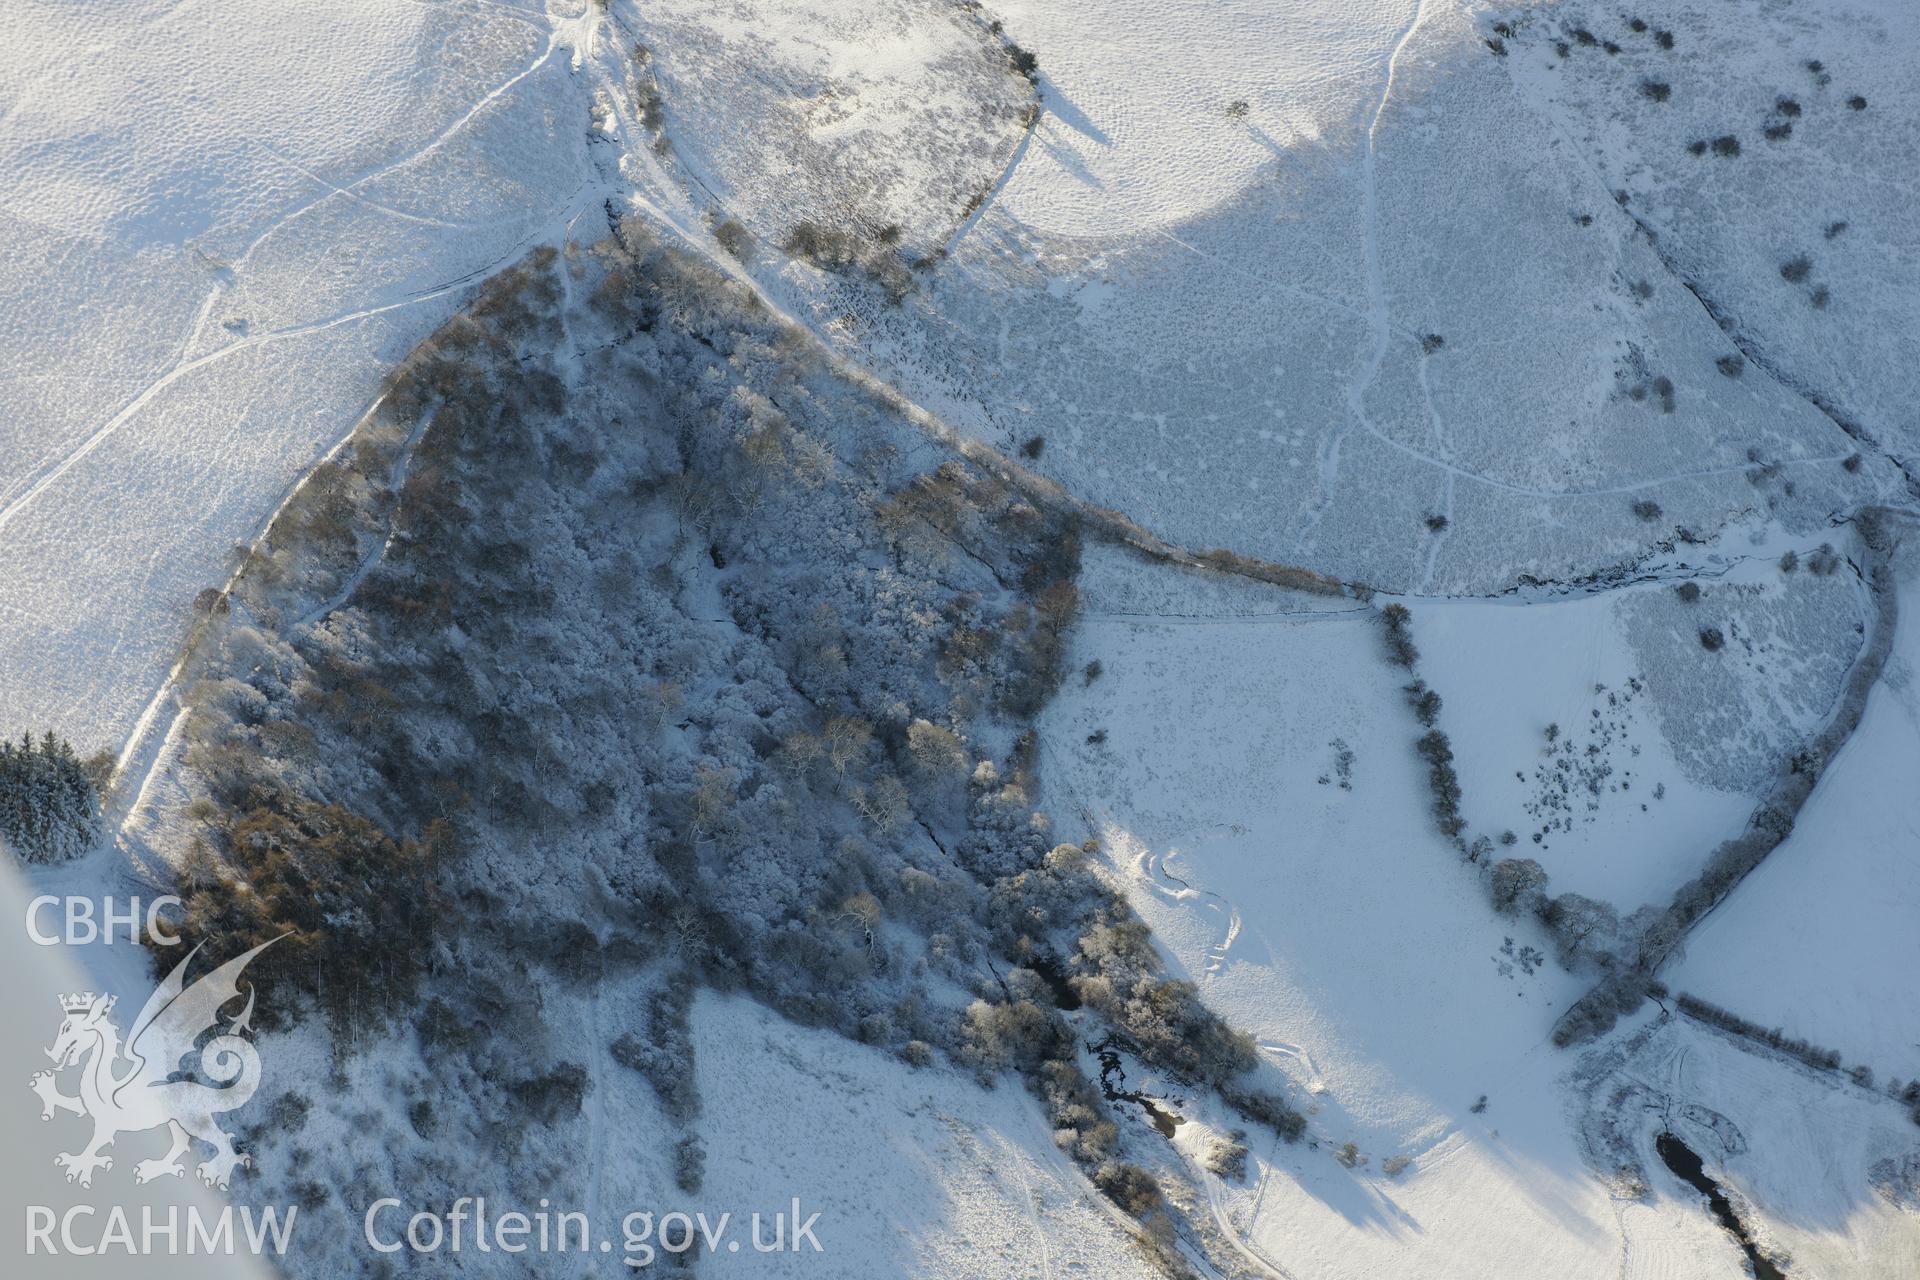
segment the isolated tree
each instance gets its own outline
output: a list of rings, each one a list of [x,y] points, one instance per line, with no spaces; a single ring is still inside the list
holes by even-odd
[[[1492,873],[1492,895],[1496,908],[1508,914],[1514,914],[1542,893],[1548,881],[1548,877],[1538,862],[1530,858],[1504,859],[1494,865]]]
[[[695,768],[696,785],[691,798],[691,826],[697,832],[704,833],[712,830],[725,819],[736,799],[735,774],[731,768],[715,768],[702,765]]]
[[[1543,914],[1544,921],[1553,932],[1560,951],[1562,966],[1569,967],[1581,956],[1598,956],[1618,931],[1618,915],[1611,905],[1579,894],[1567,893],[1550,900]]]

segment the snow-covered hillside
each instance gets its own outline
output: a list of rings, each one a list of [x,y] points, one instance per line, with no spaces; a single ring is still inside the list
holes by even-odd
[[[1479,593],[1531,578],[1586,576],[1752,515],[1773,513],[1801,530],[1892,482],[1884,462],[1841,470],[1857,446],[1835,423],[1760,367],[1731,378],[1720,367],[1744,358],[1587,161],[1488,48],[1474,15],[1448,4],[1290,9],[1278,24],[1259,6],[1115,5],[1006,9],[1005,34],[1039,59],[1040,118],[988,202],[947,247],[947,261],[899,308],[798,267],[781,284],[818,329],[968,430],[1009,452],[1034,440],[1039,469],[1177,541],[1296,561],[1392,589]],[[708,118],[685,121],[681,150],[704,147]],[[732,74],[750,83],[760,72],[744,51]]]
[[[55,727],[91,750],[123,743],[185,638],[195,593],[220,582],[284,493],[353,427],[391,363],[462,302],[468,285],[518,258],[586,208],[593,178],[584,87],[573,62],[594,27],[587,1],[551,15],[533,4],[241,4],[152,2],[110,7],[24,2],[0,17],[0,215],[9,242],[0,301],[0,651],[8,655],[0,685],[10,723]]]
[[[1906,339],[1920,320],[1920,226],[1905,177],[1920,157],[1912,127],[1920,102],[1910,67],[1920,20],[1912,6],[1873,0],[1826,0],[1788,5],[1694,2],[1664,6],[1647,32],[1636,31],[1618,10],[1579,3],[1511,12],[1516,21],[1507,62],[1516,84],[1609,187],[1625,195],[1624,209],[1646,229],[1660,256],[1756,361],[1860,436],[1909,459],[1919,443],[1910,406],[1917,390]]]
[[[840,1275],[974,1277],[1099,1275],[1117,1280],[1149,1280],[1158,1273],[1131,1248],[1129,1223],[1116,1217],[1058,1154],[1033,1100],[1009,1088],[986,1092],[962,1077],[913,1069],[872,1048],[851,1047],[827,1033],[793,1027],[743,999],[711,999],[695,1007],[693,1026],[702,1095],[712,1119],[706,1127],[708,1188],[717,1204],[782,1205],[795,1195],[821,1216],[822,1256],[754,1257],[715,1255],[711,1263],[720,1275],[813,1276],[827,1264]]]

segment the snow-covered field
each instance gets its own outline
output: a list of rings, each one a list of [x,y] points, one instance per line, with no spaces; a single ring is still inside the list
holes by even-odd
[[[1915,1223],[1913,1188],[1920,1161],[1907,1119],[1890,1100],[1776,1056],[1756,1052],[1694,1022],[1664,1016],[1614,1050],[1594,1054],[1581,1081],[1594,1101],[1612,1100],[1625,1127],[1639,1131],[1652,1200],[1622,1205],[1621,1271],[1630,1275],[1742,1274],[1740,1253],[1717,1227],[1689,1267],[1641,1234],[1656,1216],[1665,1220],[1658,1230],[1690,1230],[1684,1219],[1706,1219],[1700,1199],[1651,1155],[1649,1136],[1664,1128],[1688,1142],[1733,1201],[1744,1224],[1787,1275],[1904,1279],[1913,1275],[1920,1235]]]
[[[1512,12],[1519,26],[1507,63],[1520,90],[1610,188],[1628,193],[1627,209],[1656,235],[1660,253],[1718,307],[1735,331],[1771,369],[1889,447],[1908,455],[1917,443],[1910,409],[1917,381],[1905,338],[1920,320],[1920,225],[1907,179],[1920,155],[1912,126],[1920,101],[1911,69],[1920,16],[1911,5],[1875,0],[1824,0],[1786,5],[1685,0],[1647,15],[1658,30],[1633,32],[1618,9],[1576,2]],[[1572,38],[1576,28],[1619,46],[1617,53]]]
[[[1266,1149],[1246,1185],[1209,1184],[1215,1206],[1265,1265],[1289,1275],[1373,1276],[1416,1262],[1420,1274],[1476,1276],[1716,1274],[1738,1264],[1732,1245],[1652,1155],[1652,1136],[1689,1105],[1732,1115],[1745,1139],[1708,1159],[1733,1172],[1775,1242],[1848,1275],[1897,1275],[1920,1242],[1920,1225],[1868,1191],[1872,1164],[1917,1146],[1891,1100],[1747,1051],[1702,1026],[1664,1021],[1618,1063],[1612,1050],[1584,1061],[1550,1047],[1552,1021],[1582,985],[1541,954],[1552,946],[1530,922],[1494,916],[1470,867],[1431,828],[1399,672],[1384,663],[1371,611],[1327,610],[1270,589],[1184,579],[1113,553],[1095,553],[1082,579],[1089,598],[1074,660],[1103,662],[1098,680],[1072,683],[1042,719],[1050,790],[1105,840],[1118,878],[1169,953],[1310,1097],[1309,1146]],[[1495,630],[1538,644],[1558,661],[1507,692],[1503,717],[1443,714],[1469,752],[1523,736],[1499,721],[1587,709],[1595,676],[1609,677],[1625,649],[1592,600],[1544,606],[1428,605],[1415,615],[1430,677],[1462,669],[1472,654],[1491,679],[1520,670],[1517,653],[1489,643]],[[1657,896],[1673,873],[1629,849],[1631,822],[1607,818],[1580,840],[1598,866],[1555,860],[1551,871],[1586,893]],[[1639,1197],[1596,1171],[1583,1110],[1615,1114],[1639,1152],[1651,1191]],[[1694,857],[1740,817],[1710,795],[1670,786],[1668,804],[1696,811]],[[1812,1134],[1831,1124],[1820,1172],[1804,1168]],[[1644,1091],[1623,1108],[1608,1101],[1622,1079]],[[1351,1169],[1336,1154],[1347,1141],[1358,1149]],[[1343,786],[1339,745],[1354,750]],[[1501,627],[1475,613],[1524,618]],[[1763,950],[1778,939],[1740,931]],[[1462,773],[1473,811],[1475,772]]]
[[[1129,894],[1172,956],[1310,1097],[1309,1146],[1267,1148],[1245,1186],[1215,1187],[1216,1204],[1254,1252],[1285,1274],[1368,1275],[1417,1256],[1422,1275],[1588,1275],[1610,1268],[1621,1242],[1607,1188],[1586,1173],[1555,1079],[1570,1066],[1545,1040],[1556,1012],[1578,993],[1578,982],[1540,955],[1547,942],[1529,924],[1497,920],[1459,855],[1431,830],[1399,680],[1381,658],[1371,612],[1305,612],[1281,593],[1240,589],[1238,606],[1210,616],[1206,599],[1166,620],[1126,614],[1107,620],[1093,584],[1075,658],[1104,664],[1099,680],[1062,695],[1044,719],[1050,787],[1104,838]],[[1661,1218],[1647,1252],[1694,1248],[1712,1237],[1680,1229],[1671,1239]],[[1336,743],[1355,744],[1348,790],[1339,779]],[[1353,1141],[1363,1162],[1344,1168],[1335,1150]],[[1124,570],[1147,578],[1168,573],[1131,563]]]
[[[879,1050],[850,1045],[830,1033],[794,1027],[745,999],[712,997],[695,1006],[694,1029],[708,1156],[705,1199],[726,1206],[781,1208],[797,1195],[807,1213],[818,1211],[821,1251],[777,1256],[715,1254],[711,1264],[724,1275],[976,1277],[987,1280],[1095,1275],[1120,1280],[1147,1280],[1158,1273],[1132,1251],[1125,1226],[1057,1153],[1036,1103],[1011,1083],[989,1093],[950,1072],[914,1069]]]

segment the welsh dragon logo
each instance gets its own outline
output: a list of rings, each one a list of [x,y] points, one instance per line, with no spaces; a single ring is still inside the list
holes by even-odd
[[[102,1153],[119,1135],[167,1126],[172,1144],[164,1157],[136,1162],[137,1182],[185,1174],[181,1160],[195,1138],[213,1148],[215,1154],[197,1165],[198,1176],[210,1186],[226,1189],[234,1169],[251,1161],[233,1148],[233,1135],[221,1129],[216,1115],[242,1107],[255,1093],[261,1076],[260,1058],[249,1038],[255,998],[249,983],[244,1011],[223,1027],[220,1011],[241,993],[236,981],[249,962],[276,938],[241,955],[186,986],[184,976],[198,946],[162,981],[145,1003],[123,1046],[112,1014],[115,998],[88,992],[60,997],[65,1017],[48,1054],[56,1069],[34,1073],[29,1085],[41,1100],[43,1121],[64,1110],[93,1119],[94,1134],[82,1151],[55,1156],[68,1181],[89,1187],[96,1169],[112,1169],[113,1158]],[[80,1072],[77,1097],[60,1093],[55,1074],[77,1066]],[[180,1061],[198,1049],[197,1074],[213,1084],[177,1077]],[[218,1032],[202,1046],[197,1042],[209,1031]]]

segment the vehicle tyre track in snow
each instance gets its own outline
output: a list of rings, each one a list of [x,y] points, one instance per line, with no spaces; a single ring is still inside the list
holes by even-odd
[[[241,339],[201,356],[175,364],[73,450],[58,460],[21,479],[9,492],[5,506],[0,508],[0,530],[71,469],[87,458],[169,387],[188,375],[239,352],[314,334],[421,303],[456,291],[517,261],[524,249],[525,240],[483,268],[406,296],[301,325]]]
[[[1391,98],[1399,57],[1419,27],[1426,0],[1417,0],[1412,14],[1388,54],[1383,85],[1365,132],[1360,178],[1362,242],[1367,298],[1365,315],[1370,337],[1368,350],[1345,393],[1352,420],[1373,435],[1384,439],[1369,420],[1364,400],[1377,378],[1391,344],[1393,330],[1381,263],[1378,229],[1377,134]],[[1320,458],[1321,494],[1308,513],[1296,545],[1296,552],[1304,548],[1331,504],[1337,479],[1341,443],[1347,431],[1334,432]]]
[[[1232,1222],[1222,1193],[1220,1179],[1210,1171],[1195,1165],[1193,1171],[1206,1197],[1210,1211],[1218,1228],[1227,1241],[1243,1259],[1269,1280],[1295,1280],[1293,1274],[1275,1262],[1250,1242],[1249,1238],[1252,1221],[1257,1221],[1257,1198],[1254,1218],[1249,1222],[1249,1232],[1243,1232]],[[1265,1168],[1270,1172],[1272,1151]],[[1275,1151],[1281,1141],[1275,1136]],[[1267,1174],[1263,1173],[1262,1193]]]
[[[1054,1280],[1050,1245],[1026,1167],[1024,1153],[1003,1135],[996,1134],[1005,1151],[1007,1163],[1014,1171],[1020,1182],[1027,1207],[1027,1214],[1039,1251],[1041,1280]]]
[[[1210,891],[1196,889],[1166,869],[1164,856],[1147,848],[1136,859],[1136,874],[1157,894],[1169,902],[1198,904],[1223,918],[1219,940],[1210,947],[1205,966],[1205,973],[1216,974],[1222,969],[1241,930],[1241,917],[1236,907],[1227,899]]]
[[[455,222],[402,210],[361,195],[348,187],[339,186],[320,174],[258,140],[249,140],[260,151],[334,195],[338,195],[364,207],[399,219],[427,226],[454,231],[471,231],[484,230],[522,220],[518,218],[509,218],[490,223]],[[309,209],[324,201],[323,196],[304,207]],[[395,164],[403,164],[418,157],[423,151]],[[283,220],[276,224],[275,231],[286,224]]]
[[[369,203],[355,189],[421,159],[448,140],[484,108],[527,77],[552,56],[560,30],[554,26],[538,27],[530,15],[520,14],[525,22],[549,33],[546,48],[516,74],[495,87],[446,128],[412,151],[371,168],[343,184],[312,174],[326,189],[282,214],[260,231],[233,260],[222,267],[223,277],[236,283],[243,297],[247,295],[248,283],[242,272],[256,250],[296,220],[338,196]],[[203,302],[188,333],[186,350],[197,340],[223,290],[217,285]],[[270,152],[284,163],[300,167],[286,157]]]

